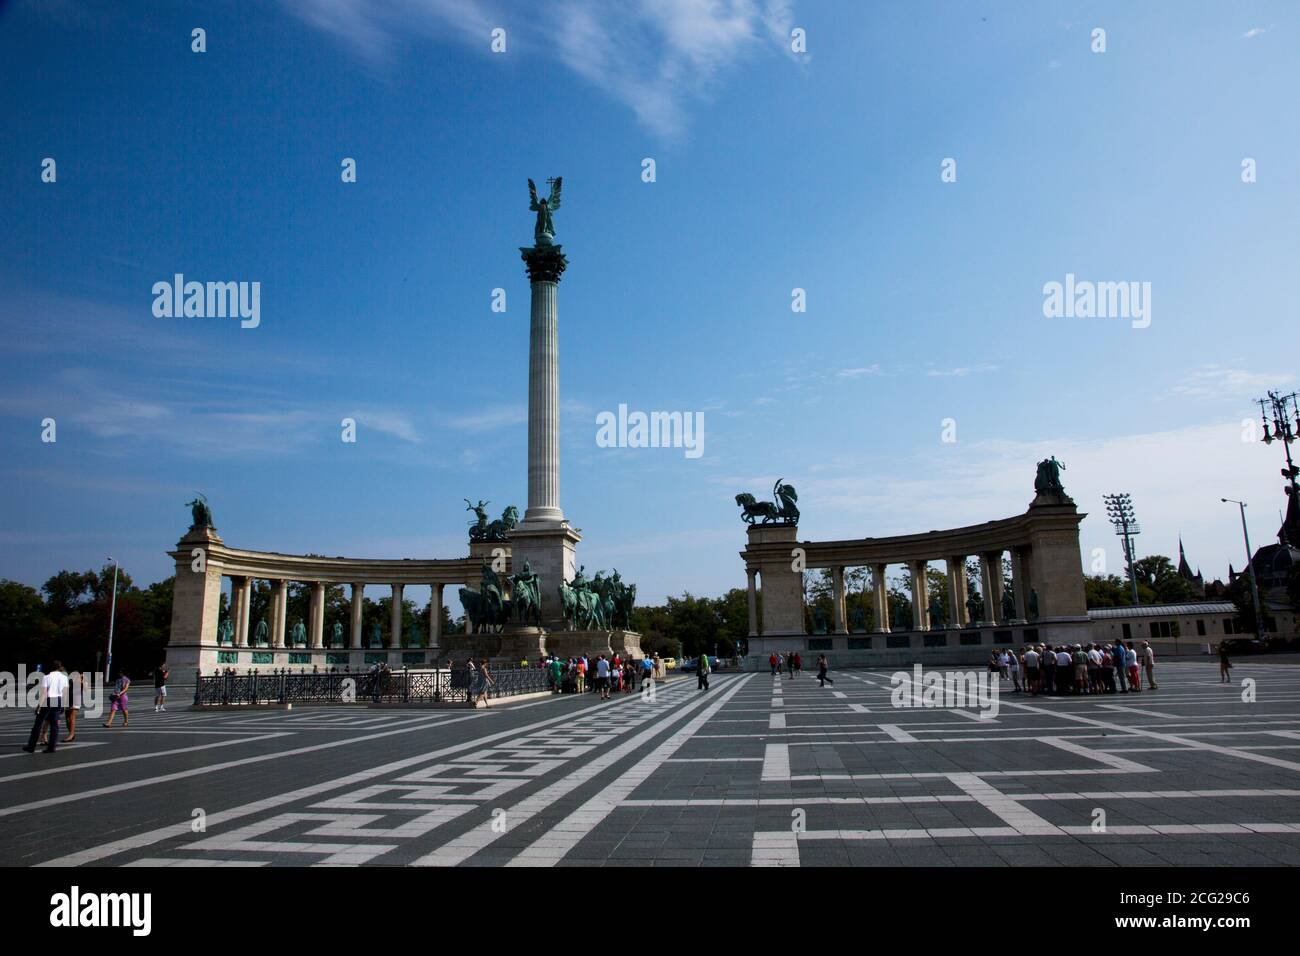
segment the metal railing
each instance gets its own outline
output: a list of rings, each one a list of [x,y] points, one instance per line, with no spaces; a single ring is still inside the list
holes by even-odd
[[[233,670],[213,675],[196,674],[194,701],[195,706],[214,706],[300,703],[379,704],[466,703],[478,689],[464,666],[455,668],[412,668],[301,673],[286,669],[237,673]],[[490,669],[492,684],[487,687],[487,697],[494,699],[550,690],[550,680],[544,668],[506,667]]]

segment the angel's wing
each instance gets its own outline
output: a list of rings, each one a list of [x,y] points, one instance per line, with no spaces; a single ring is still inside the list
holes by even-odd
[[[530,200],[529,210],[535,211],[539,209],[539,203],[536,188],[534,181],[530,178],[528,181]]]
[[[548,204],[551,211],[559,209],[561,201],[561,194],[562,176],[555,179],[549,199]]]

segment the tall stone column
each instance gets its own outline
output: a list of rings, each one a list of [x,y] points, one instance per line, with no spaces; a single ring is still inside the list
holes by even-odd
[[[281,579],[273,582],[273,602],[272,647],[284,648],[286,639],[286,626],[288,594],[288,580]]]
[[[364,646],[363,627],[364,595],[365,583],[352,583],[351,588],[349,646],[354,649],[360,649]]]
[[[749,568],[747,572],[748,620],[748,636],[755,639],[758,635],[756,583],[757,569]]]
[[[966,612],[962,584],[964,580],[964,557],[951,556],[945,559],[948,583],[950,612],[948,624],[949,628],[960,628],[966,623]]]
[[[441,614],[443,603],[443,584],[434,582],[431,586],[431,596],[429,613],[430,617],[429,623],[430,647],[434,649],[438,648],[440,644],[442,623]]]
[[[325,584],[321,582],[313,582],[311,594],[311,608],[309,634],[309,648],[321,648],[323,644],[325,592]]]
[[[390,612],[390,630],[387,647],[392,648],[400,648],[403,628],[403,597],[404,585],[395,582],[392,586],[392,592]]]
[[[544,627],[563,628],[563,612],[559,597],[559,586],[573,579],[576,569],[575,547],[581,536],[565,521],[560,501],[559,448],[558,311],[558,283],[568,263],[559,245],[542,236],[535,246],[521,248],[531,285],[529,378],[528,461],[528,502],[523,519],[510,536],[512,570],[517,571],[528,565],[541,581],[541,618]]]
[[[875,615],[876,631],[882,633],[889,633],[890,627],[888,597],[886,578],[886,565],[882,563],[872,565],[872,575],[875,603]]]
[[[1001,610],[1002,582],[1001,551],[984,552],[980,557],[984,592],[985,614],[986,621],[996,624],[1005,624]]]
[[[249,643],[249,628],[250,580],[246,577],[232,578],[232,599],[237,598],[233,603],[235,608],[235,646],[244,647]]]
[[[927,562],[921,561],[914,561],[909,563],[913,609],[913,627],[918,630],[929,630]]]
[[[557,525],[565,518],[560,503],[559,463],[558,308],[558,281],[568,265],[559,245],[539,245],[521,249],[529,274],[531,289],[529,374],[528,467],[528,502],[523,522]]]
[[[846,607],[844,581],[844,568],[837,566],[832,569],[833,599],[833,614],[834,620],[832,634],[847,634]]]

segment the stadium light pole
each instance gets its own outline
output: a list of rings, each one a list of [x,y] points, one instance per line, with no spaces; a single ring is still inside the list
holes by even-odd
[[[1252,597],[1256,620],[1256,630],[1258,639],[1264,641],[1264,628],[1262,611],[1252,558],[1252,554],[1244,512],[1245,502],[1233,499],[1221,498],[1221,503],[1237,503],[1239,507],[1246,551],[1247,565],[1251,586]]]
[[[112,650],[115,620],[116,589],[118,576],[118,564],[115,558],[109,555],[107,559],[114,562],[113,587],[110,616],[110,627],[108,637],[107,653],[105,667],[105,684],[111,680]]]
[[[1133,602],[1135,606],[1140,605],[1134,565],[1135,558],[1132,537],[1140,533],[1140,527],[1136,521],[1130,495],[1126,493],[1102,495],[1109,518],[1117,534],[1123,539],[1125,556],[1132,590]]]

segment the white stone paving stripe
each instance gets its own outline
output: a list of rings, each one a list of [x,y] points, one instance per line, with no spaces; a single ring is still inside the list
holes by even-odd
[[[37,777],[41,777],[80,770],[153,758],[202,751],[278,738],[292,735],[288,733],[268,733],[261,735],[161,751],[153,751],[91,761],[85,761],[54,767],[8,775],[0,778],[0,784]],[[0,815],[5,815],[7,808],[0,811]]]
[[[508,862],[506,866],[554,866],[579,843],[582,836],[590,833],[703,726],[726,704],[747,678],[742,678],[742,682],[683,726],[645,758],[636,764]]]
[[[685,719],[695,710],[709,703],[712,697],[698,696],[687,701],[649,727],[550,785],[504,810],[511,829],[526,822],[657,736],[667,728]],[[495,831],[486,824],[475,827],[413,862],[415,866],[456,866],[503,836],[508,830]],[[747,675],[740,678],[740,685],[749,679]],[[725,694],[719,705],[726,702]]]

